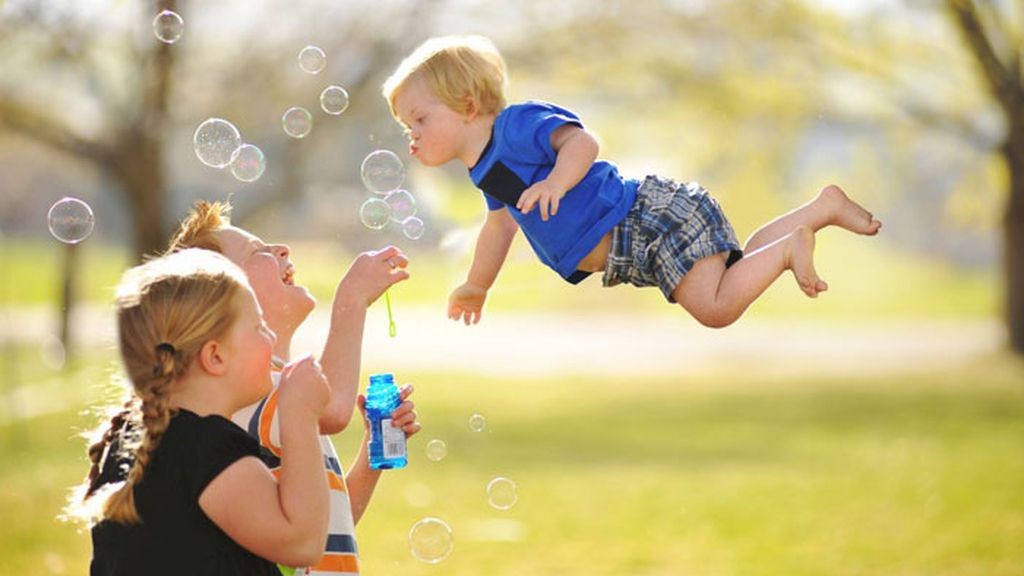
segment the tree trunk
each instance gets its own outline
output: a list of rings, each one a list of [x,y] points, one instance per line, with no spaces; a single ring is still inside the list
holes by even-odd
[[[1003,249],[1005,277],[1006,318],[1010,345],[1015,352],[1024,354],[1024,122],[1011,128],[1011,134],[1003,148],[1003,153],[1007,163],[1010,183],[1010,195],[1004,219],[1004,244]]]
[[[133,248],[136,257],[160,253],[166,248],[169,232],[165,230],[162,217],[166,198],[166,186],[163,164],[163,146],[159,139],[150,137],[148,131],[140,130],[132,137],[124,140],[133,144],[123,147],[117,164],[113,168],[130,209],[133,226]]]
[[[62,288],[59,315],[59,336],[65,359],[64,367],[69,366],[67,360],[71,358],[73,351],[73,335],[71,331],[71,317],[75,308],[79,250],[77,245],[69,243],[64,246],[62,266]]]

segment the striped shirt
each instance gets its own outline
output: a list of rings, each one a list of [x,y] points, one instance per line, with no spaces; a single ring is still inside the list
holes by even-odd
[[[321,434],[320,441],[330,494],[330,509],[327,544],[324,555],[316,565],[295,570],[295,575],[326,576],[350,576],[359,574],[358,552],[355,537],[354,522],[343,470],[334,447],[329,437]],[[281,451],[278,411],[278,403],[280,376],[279,368],[273,371],[274,387],[270,394],[258,403],[243,409],[233,415],[232,420],[259,440],[261,458],[277,479],[280,475]],[[275,367],[279,363],[275,357]]]

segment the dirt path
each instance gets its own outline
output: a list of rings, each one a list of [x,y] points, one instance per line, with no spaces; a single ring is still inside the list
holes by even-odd
[[[707,330],[683,315],[661,317],[590,314],[581,316],[522,313],[490,313],[479,325],[468,327],[447,320],[440,309],[395,308],[398,336],[389,339],[384,306],[373,306],[368,315],[364,340],[364,370],[468,371],[511,374],[534,379],[569,374],[614,376],[683,374],[729,365],[764,371],[822,371],[828,373],[874,373],[942,368],[999,350],[1006,338],[996,320],[920,320],[877,321],[858,325],[747,319],[723,330]],[[7,338],[35,341],[51,338],[55,320],[49,310],[29,309],[0,314],[0,342]],[[101,308],[88,308],[75,315],[75,336],[83,344],[114,347],[114,333],[111,313]],[[319,352],[327,332],[329,317],[323,312],[315,312],[297,333],[292,353]]]

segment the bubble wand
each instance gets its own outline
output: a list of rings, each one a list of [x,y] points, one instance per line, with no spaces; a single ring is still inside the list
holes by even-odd
[[[390,290],[386,290],[384,294],[385,298],[386,305],[388,317],[389,326],[388,328],[389,336],[393,338],[396,337],[397,331],[396,325],[393,319],[390,297],[389,294]]]

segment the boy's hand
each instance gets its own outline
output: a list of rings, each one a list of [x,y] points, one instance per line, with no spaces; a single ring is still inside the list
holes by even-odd
[[[415,404],[407,399],[414,391],[412,384],[405,384],[400,389],[400,398],[402,401],[399,406],[391,415],[392,425],[397,428],[401,428],[405,434],[407,438],[412,436],[421,430],[422,426],[417,419],[417,415],[414,410]],[[357,404],[363,417],[364,427],[367,432],[369,432],[369,422],[367,418],[365,409],[366,397],[362,394],[357,395]]]
[[[478,323],[482,314],[482,308],[486,298],[487,290],[467,282],[456,288],[449,297],[448,310],[448,317],[456,322],[461,318],[467,326]]]
[[[285,366],[282,371],[280,381],[280,404],[282,412],[298,411],[300,415],[308,415],[316,419],[322,414],[330,399],[330,389],[318,363],[310,354]]]
[[[409,279],[409,274],[405,269],[408,265],[408,259],[401,250],[393,246],[389,246],[381,250],[361,253],[354,260],[339,284],[336,298],[349,298],[361,305],[368,306],[378,299],[391,285]]]
[[[543,221],[547,221],[549,216],[553,216],[557,214],[560,201],[567,191],[560,188],[546,179],[536,183],[525,190],[522,194],[516,206],[523,214],[527,214],[533,209],[535,205],[539,205],[541,217]]]

